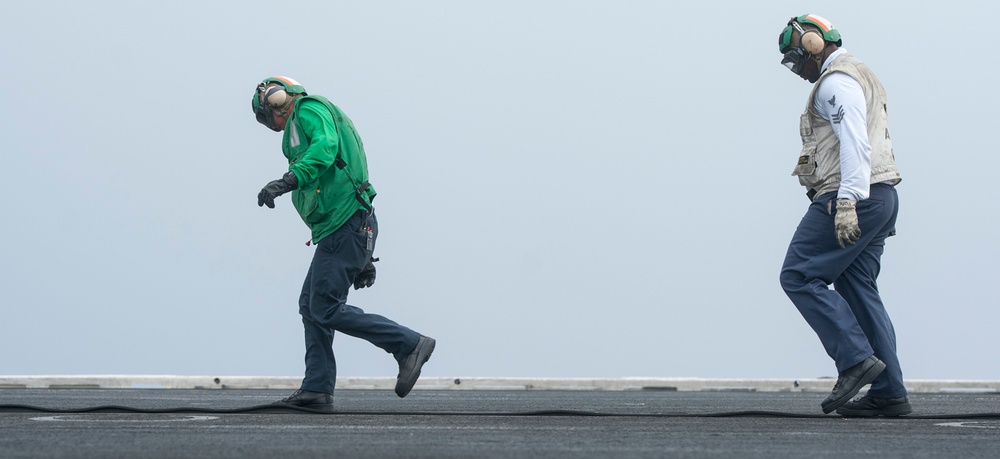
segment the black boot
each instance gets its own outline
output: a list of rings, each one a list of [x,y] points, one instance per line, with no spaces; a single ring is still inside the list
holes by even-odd
[[[423,364],[427,362],[431,355],[435,347],[436,341],[432,338],[421,335],[413,351],[399,362],[399,371],[395,388],[395,393],[400,397],[405,397],[413,387],[419,377]]]
[[[275,405],[280,405],[300,407],[327,413],[333,412],[333,399],[332,395],[324,393],[309,391],[300,389],[295,391],[292,395],[272,404]]]
[[[907,397],[893,398],[878,398],[866,396],[847,403],[837,409],[837,413],[846,417],[862,417],[885,416],[891,417],[909,414],[913,411]]]
[[[824,413],[830,413],[846,403],[859,392],[862,387],[868,384],[878,376],[885,368],[885,364],[873,355],[856,365],[840,373],[837,381],[831,393],[821,404],[822,409]]]

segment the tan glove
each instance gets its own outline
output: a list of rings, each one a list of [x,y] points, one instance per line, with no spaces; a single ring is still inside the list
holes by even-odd
[[[835,225],[835,230],[838,241],[841,248],[845,248],[845,243],[854,244],[859,238],[861,233],[856,210],[857,201],[849,199],[838,199],[836,204]]]

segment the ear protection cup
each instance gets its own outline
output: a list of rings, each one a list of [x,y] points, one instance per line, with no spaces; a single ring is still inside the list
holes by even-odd
[[[263,101],[273,108],[278,108],[284,106],[288,99],[288,94],[282,85],[275,85],[265,90],[265,91],[262,97]]]
[[[255,87],[253,97],[251,101],[251,107],[258,122],[275,131],[281,131],[280,127],[274,125],[274,114],[283,116],[287,115],[296,96],[306,96],[307,92],[303,86],[291,78],[277,76],[265,79]]]
[[[800,41],[802,47],[808,54],[816,55],[820,54],[826,46],[826,43],[822,35],[818,31],[812,30],[808,30],[801,36]]]

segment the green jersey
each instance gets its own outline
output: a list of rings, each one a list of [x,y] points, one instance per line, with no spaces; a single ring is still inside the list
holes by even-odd
[[[295,174],[299,184],[298,189],[292,192],[292,203],[312,233],[312,241],[316,243],[335,231],[360,209],[370,208],[372,200],[377,193],[368,183],[367,164],[362,142],[351,120],[337,107],[321,96],[305,96],[298,99],[284,129],[282,150],[289,162],[289,170]]]

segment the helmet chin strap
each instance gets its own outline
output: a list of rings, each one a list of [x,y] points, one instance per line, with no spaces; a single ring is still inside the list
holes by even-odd
[[[823,63],[825,59],[826,51],[826,46],[819,54],[811,55],[816,63],[818,73],[822,73],[823,69]]]
[[[294,105],[295,100],[298,98],[298,95],[293,95],[289,94],[289,96],[285,104],[281,109],[275,112],[280,116],[286,116],[291,110]]]
[[[275,116],[284,117],[287,122],[287,117],[291,110],[294,105],[295,100],[300,96],[296,95],[290,95],[283,107],[280,109],[273,109],[271,123],[267,126],[275,132],[279,132],[281,127],[275,124],[274,119]]]

